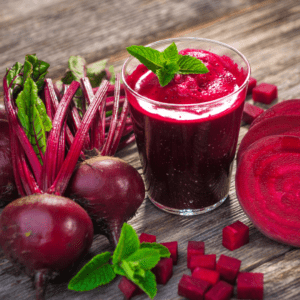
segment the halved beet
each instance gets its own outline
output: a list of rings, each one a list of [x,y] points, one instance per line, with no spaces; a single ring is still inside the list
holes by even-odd
[[[265,137],[252,144],[244,153],[237,168],[236,179],[236,188],[237,196],[241,206],[254,225],[264,234],[271,239],[291,245],[300,247],[300,185],[300,137],[277,135]]]
[[[292,99],[290,100],[286,100],[282,102],[276,104],[270,108],[266,110],[255,119],[251,125],[250,128],[252,127],[263,120],[277,116],[290,115],[300,116],[300,99]]]
[[[263,120],[254,126],[249,129],[249,130],[242,140],[238,150],[237,157],[237,163],[239,163],[240,159],[245,151],[251,144],[264,137],[274,135],[289,135],[289,131],[293,131],[292,135],[300,137],[300,116],[275,116],[277,117],[269,118]]]

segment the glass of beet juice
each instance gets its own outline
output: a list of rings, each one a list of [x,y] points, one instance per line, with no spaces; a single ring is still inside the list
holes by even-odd
[[[162,40],[146,46],[162,51],[174,41],[181,55],[191,55],[201,60],[209,70],[207,74],[176,75],[168,85],[161,87],[155,74],[150,71],[134,57],[129,57],[124,64],[122,70],[122,76],[125,86],[126,95],[130,104],[130,111],[133,123],[136,140],[143,171],[147,193],[151,201],[159,208],[170,213],[182,215],[196,215],[210,211],[223,203],[228,196],[233,162],[235,154],[243,109],[250,72],[250,67],[246,58],[238,51],[232,47],[216,41],[206,39],[186,37]]]

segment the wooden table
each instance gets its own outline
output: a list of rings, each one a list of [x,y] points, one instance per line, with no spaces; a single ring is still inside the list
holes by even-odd
[[[56,78],[62,75],[70,55],[83,55],[91,63],[107,56],[118,69],[127,55],[124,50],[126,46],[133,44],[144,44],[159,39],[183,35],[210,38],[232,45],[242,52],[248,59],[252,68],[252,76],[256,78],[258,83],[265,82],[277,85],[279,94],[278,101],[300,97],[300,3],[296,0],[274,1],[255,1],[251,0],[235,1],[170,1],[129,0],[125,1],[83,1],[14,0],[0,3],[0,73],[4,75],[5,69],[17,61],[23,62],[25,54],[36,52],[39,58],[49,61],[52,65],[49,76]],[[158,242],[179,241],[179,263],[174,268],[174,275],[165,286],[159,285],[156,299],[184,299],[177,295],[177,286],[182,274],[191,274],[186,265],[186,249],[188,240],[201,240],[205,242],[207,253],[225,254],[242,260],[241,271],[264,272],[264,299],[300,299],[300,250],[271,240],[262,235],[252,224],[242,210],[236,197],[233,175],[229,196],[225,203],[215,210],[207,214],[193,217],[181,217],[168,214],[157,209],[146,199],[134,218],[129,223],[137,230],[138,234],[144,232],[156,235]],[[34,292],[30,279],[23,275],[18,275],[0,250],[0,300],[34,299]],[[49,284],[46,295],[47,299],[97,300],[124,299],[117,287],[120,276],[110,284],[85,293],[79,293],[67,290],[68,278]],[[232,252],[222,247],[222,228],[238,220],[250,226],[250,243]],[[118,154],[141,172],[136,146],[132,145]],[[95,236],[89,257],[104,251],[113,250],[104,236]],[[249,127],[242,124],[239,138],[239,142],[247,131]],[[149,298],[143,295],[134,299],[140,300]],[[246,100],[252,102],[251,97]]]

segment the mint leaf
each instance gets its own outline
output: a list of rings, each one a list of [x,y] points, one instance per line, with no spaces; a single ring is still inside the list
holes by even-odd
[[[174,76],[179,70],[179,68],[177,64],[175,63],[167,63],[169,64],[165,64],[163,68],[159,69],[156,73],[159,80],[159,82],[161,86],[165,86],[172,80]]]
[[[127,258],[126,259],[127,262],[133,262],[143,269],[146,270],[150,270],[155,267],[155,266],[158,262],[160,259],[160,255],[158,251],[154,249],[150,249],[144,248],[146,249],[139,249]]]
[[[209,72],[209,71],[205,65],[202,61],[194,57],[186,55],[178,55],[180,56],[178,60],[179,72],[181,74],[203,74]]]
[[[73,277],[69,283],[68,288],[72,290],[79,291],[88,291],[93,289],[99,286],[104,285],[108,283],[114,279],[116,275],[111,264],[108,263],[112,255],[108,252],[104,252],[104,253],[97,255],[88,263]]]
[[[158,243],[152,242],[154,243],[142,242],[140,245],[140,249],[152,249],[157,250],[161,258],[168,258],[170,257],[170,253],[167,247],[164,246]]]
[[[114,272],[119,275],[124,276],[126,276],[126,274],[122,267],[118,265],[114,265]]]
[[[126,223],[124,223],[122,227],[121,233],[120,236],[119,241],[113,255],[112,261],[114,265],[118,264],[119,263],[123,260],[130,256],[132,254],[139,249],[140,242],[136,233],[132,226]]]
[[[41,153],[45,154],[46,148],[46,132],[50,131],[52,127],[51,121],[46,112],[45,106],[41,99],[38,96],[38,89],[36,84],[29,76],[25,82],[23,91],[20,92],[16,100],[16,104],[18,108],[18,117],[33,148],[39,159],[42,165]]]
[[[175,63],[177,62],[179,57],[178,54],[178,50],[176,45],[174,42],[166,48],[162,53],[165,60]]]
[[[163,67],[164,60],[162,54],[157,50],[148,47],[133,45],[131,46],[126,48],[129,53],[136,58],[150,70],[155,73],[159,69]]]

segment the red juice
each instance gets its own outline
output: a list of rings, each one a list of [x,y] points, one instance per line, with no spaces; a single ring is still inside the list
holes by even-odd
[[[228,195],[233,161],[235,154],[247,85],[246,80],[249,74],[229,57],[216,55],[203,50],[186,49],[179,52],[184,55],[192,55],[202,60],[209,70],[207,74],[176,75],[167,86],[161,87],[156,76],[143,65],[138,65],[132,73],[126,77],[126,83],[130,89],[126,88],[126,94],[130,104],[130,110],[132,118],[148,196],[155,205],[169,212],[179,214],[197,214],[214,208],[222,203]]]

